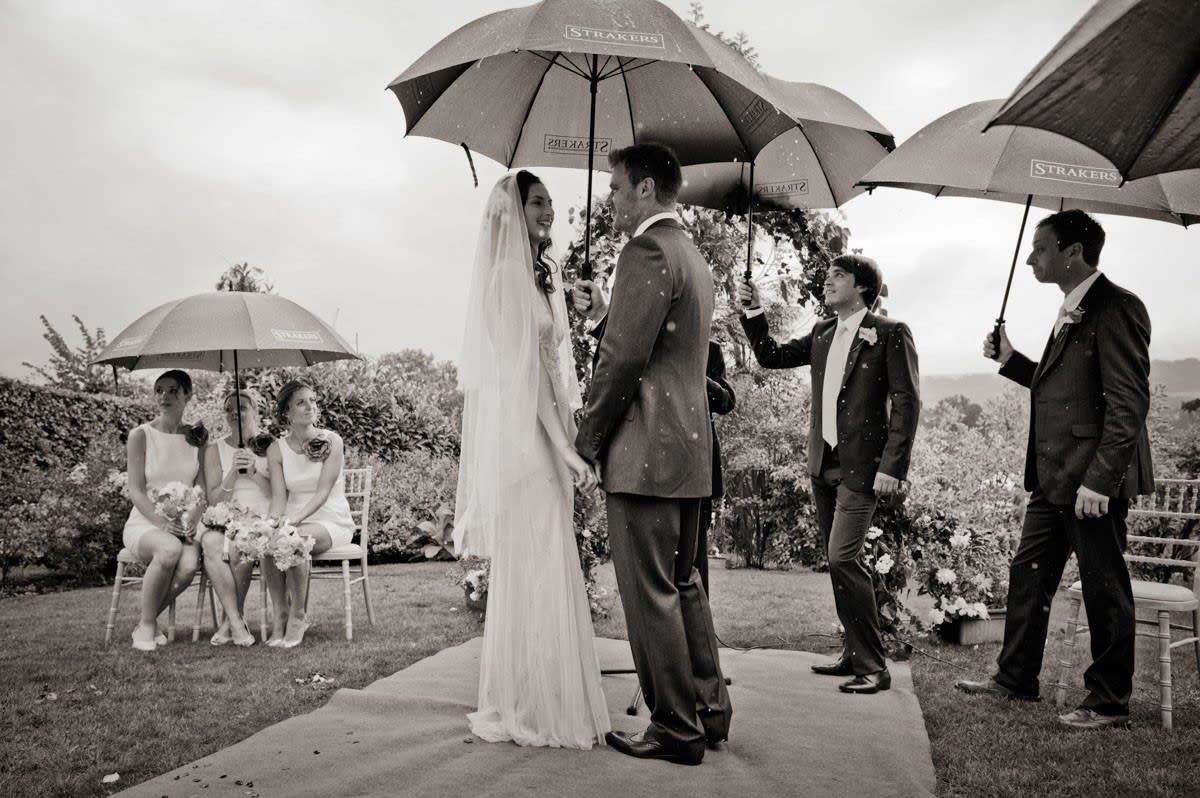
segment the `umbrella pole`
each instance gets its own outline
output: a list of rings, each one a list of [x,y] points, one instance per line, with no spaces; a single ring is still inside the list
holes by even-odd
[[[112,369],[114,381],[114,394],[119,395],[119,382],[117,366],[113,363]]]
[[[1014,251],[1001,308],[992,333],[992,343],[995,356],[999,359],[1000,337],[1000,331],[1005,322],[1004,316],[1009,296],[1026,224],[1032,200],[1032,195],[1028,195]]]
[[[752,264],[754,239],[753,234],[753,203],[754,181],[754,162],[750,161],[750,174],[747,211],[747,256],[746,265],[744,273],[745,280],[748,281],[752,278]],[[746,307],[750,307],[750,302],[748,301],[742,303]]]
[[[591,205],[592,201],[596,106],[598,86],[598,56],[592,55],[592,73],[589,79],[590,91],[589,140],[589,147],[587,157],[587,188],[585,226],[585,258],[581,270],[581,277],[589,281],[592,277],[592,271],[590,259]]]
[[[243,439],[242,416],[240,408],[241,388],[239,374],[237,350],[233,349],[233,356],[235,375],[235,393],[234,395],[238,426],[238,449],[243,448],[245,444]],[[239,473],[245,473],[244,469],[239,469]]]

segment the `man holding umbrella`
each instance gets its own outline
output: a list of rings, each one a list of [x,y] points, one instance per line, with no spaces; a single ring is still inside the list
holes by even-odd
[[[1150,319],[1140,298],[1110,282],[1097,268],[1105,236],[1099,224],[1082,210],[1070,210],[1051,215],[1038,223],[1028,261],[1038,282],[1057,284],[1065,296],[1040,363],[1013,349],[1003,328],[984,339],[983,354],[1001,363],[1001,374],[1031,389],[1031,413],[1024,486],[1030,492],[1020,544],[1012,562],[1004,640],[995,676],[986,682],[959,681],[956,686],[967,693],[1036,700],[1051,603],[1070,552],[1076,551],[1084,601],[1091,628],[1092,666],[1084,673],[1088,695],[1077,709],[1058,718],[1064,726],[1087,729],[1127,724],[1134,666],[1135,614],[1129,574],[1122,555],[1126,544],[1126,517],[1131,497],[1154,491],[1146,420],[1150,403],[1149,374]]]

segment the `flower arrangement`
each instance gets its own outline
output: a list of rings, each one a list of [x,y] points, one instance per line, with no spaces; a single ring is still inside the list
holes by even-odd
[[[490,579],[490,559],[466,556],[458,560],[460,571],[453,579],[464,591],[468,607],[482,611],[486,608],[486,603]]]
[[[222,560],[228,563],[232,535],[230,529],[234,522],[252,514],[250,510],[236,500],[231,500],[213,505],[207,508],[201,517],[201,523],[208,529],[221,532],[224,536],[222,551]]]
[[[313,462],[323,462],[330,456],[332,449],[331,444],[327,436],[319,435],[308,440],[304,445],[303,450],[306,457]]]
[[[186,540],[191,540],[195,533],[194,525],[188,523],[187,518],[199,505],[203,497],[203,490],[197,485],[186,485],[182,482],[172,481],[160,488],[151,488],[148,492],[150,498],[154,503],[155,511],[169,521],[171,526],[171,533]]]
[[[248,512],[243,515],[231,519],[225,530],[226,539],[229,545],[245,560],[260,560],[267,552],[271,538],[275,531],[275,527],[270,519]]]
[[[281,518],[272,528],[262,555],[271,557],[279,570],[287,570],[307,560],[315,543],[314,537],[299,535],[298,528]],[[265,521],[261,522],[269,526],[271,522]]]
[[[990,608],[1003,607],[1007,596],[1007,578],[1009,555],[1006,547],[1007,537],[982,534],[968,528],[959,528],[952,522],[944,525],[923,543],[916,575],[919,581],[919,593],[931,596],[936,600],[925,619],[929,627],[935,628],[958,618],[988,619]]]

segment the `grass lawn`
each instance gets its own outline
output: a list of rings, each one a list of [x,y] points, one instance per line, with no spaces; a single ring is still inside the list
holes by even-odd
[[[136,590],[125,595],[113,647],[101,648],[109,590],[98,588],[1,600],[0,698],[6,708],[0,728],[5,742],[0,757],[0,795],[105,795],[234,743],[270,724],[321,705],[336,687],[361,687],[433,653],[482,633],[477,618],[463,609],[463,595],[447,575],[454,566],[444,563],[378,566],[371,570],[378,625],[368,627],[360,598],[355,599],[356,640],[350,645],[342,639],[339,582],[314,582],[312,613],[316,623],[302,647],[286,652],[257,645],[247,651],[192,643],[182,627],[178,642],[150,656],[133,651],[127,640],[135,618]],[[1075,734],[1057,729],[1052,701],[1030,704],[967,698],[951,687],[961,675],[987,676],[998,650],[996,644],[966,648],[916,641],[931,657],[915,654],[911,663],[932,746],[939,795],[1194,795],[1200,754],[1200,686],[1191,649],[1175,651],[1175,731],[1166,733],[1158,726],[1157,658],[1152,641],[1139,641],[1133,730]],[[827,575],[805,572],[726,571],[714,560],[712,592],[716,629],[726,646],[761,646],[833,653],[836,643],[830,632],[835,619]],[[614,595],[612,617],[596,623],[599,636],[625,637],[620,606]],[[1059,646],[1055,632],[1048,647],[1046,675],[1052,680]],[[189,628],[196,594],[187,593],[181,609],[182,626]],[[249,615],[257,618],[257,585],[251,592]],[[601,583],[612,587],[611,566],[600,570]],[[112,772],[122,776],[115,785],[102,785],[101,779]],[[334,680],[330,685],[312,681],[314,673]]]

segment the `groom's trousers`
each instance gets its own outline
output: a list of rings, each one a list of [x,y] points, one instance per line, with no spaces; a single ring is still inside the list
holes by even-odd
[[[645,734],[670,749],[703,752],[706,738],[718,740],[727,738],[732,710],[718,658],[718,647],[706,594],[694,564],[700,521],[701,499],[673,499],[616,493],[607,494],[609,541],[635,667],[652,720]]]

